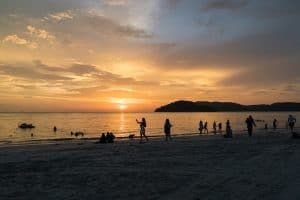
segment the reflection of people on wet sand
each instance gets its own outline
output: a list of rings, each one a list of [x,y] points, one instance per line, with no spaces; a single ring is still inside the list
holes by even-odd
[[[171,140],[172,140],[171,135],[171,130],[172,124],[171,124],[169,119],[166,119],[164,126],[165,138],[167,142],[169,138]]]
[[[257,127],[256,126],[255,122],[252,116],[251,115],[246,119],[245,123],[246,121],[248,132],[248,134],[251,138],[253,131],[253,127]]]
[[[148,137],[146,135],[146,122],[145,118],[142,118],[142,121],[138,121],[136,118],[136,122],[140,125],[140,143],[142,143],[142,138],[145,137],[146,139],[146,141],[148,141]]]

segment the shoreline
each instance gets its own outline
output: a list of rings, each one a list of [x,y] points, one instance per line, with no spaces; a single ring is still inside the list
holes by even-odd
[[[42,145],[52,144],[59,145],[57,144],[80,143],[94,143],[98,141],[100,137],[100,133],[98,137],[77,137],[79,138],[73,137],[58,138],[40,139],[34,139],[18,141],[12,141],[4,140],[0,141],[0,148],[13,146]],[[194,138],[197,137],[203,138],[206,137],[210,137],[214,138],[216,137],[223,138],[224,130],[222,133],[218,132],[215,135],[212,130],[207,134],[199,134],[199,132],[188,133],[174,134],[170,135],[174,138],[178,139],[188,137]],[[290,131],[288,129],[282,128],[278,128],[275,131],[271,128],[267,130],[263,129],[255,129],[254,134],[254,138],[256,134],[257,135],[262,135],[266,134],[267,135],[274,134],[274,136],[278,135],[279,134],[286,134],[291,135]],[[139,140],[139,136],[137,133],[134,138],[130,141],[128,137],[129,136],[115,137],[115,143],[126,142],[138,141]],[[153,139],[156,140],[160,139],[163,141],[166,135],[162,134],[160,135],[147,135],[149,139]],[[242,136],[244,135],[248,137],[247,132],[247,130],[242,130],[238,132],[234,132],[233,137],[238,136]],[[299,131],[300,127],[296,127],[294,131]]]
[[[59,138],[39,139],[35,139],[20,141],[0,141],[0,148],[10,147],[14,147],[23,146],[23,147],[30,146],[54,145],[71,144],[76,144],[81,143],[79,144],[91,143],[95,144],[99,140],[100,136],[98,137],[82,137],[74,138],[76,137],[70,138],[69,137],[63,138]],[[191,139],[203,138],[201,139],[208,138],[212,139],[216,138],[223,139],[224,130],[222,133],[218,132],[215,135],[212,131],[207,134],[198,134],[200,132],[175,134],[171,135],[174,139],[190,138]],[[254,131],[254,135],[251,137],[275,135],[274,137],[281,135],[285,135],[292,136],[289,130],[283,128],[279,128],[275,131],[273,130],[257,129]],[[128,137],[115,137],[115,141],[114,144],[126,143],[131,142],[138,142],[140,138],[139,134],[134,137],[131,141]],[[163,134],[159,135],[146,135],[150,140],[157,141],[164,141],[166,135]],[[239,138],[244,137],[248,137],[247,130],[243,130],[233,134],[233,138],[237,137]],[[300,130],[297,126],[294,131],[298,131]],[[106,145],[111,145],[110,143]]]

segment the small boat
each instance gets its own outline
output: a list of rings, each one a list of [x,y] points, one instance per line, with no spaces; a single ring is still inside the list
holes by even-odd
[[[22,129],[30,129],[35,128],[35,126],[31,124],[23,123],[17,126]]]

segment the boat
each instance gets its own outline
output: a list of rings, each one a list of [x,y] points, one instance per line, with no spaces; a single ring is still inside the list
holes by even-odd
[[[35,128],[35,126],[31,124],[23,123],[17,126],[22,129],[30,129]]]

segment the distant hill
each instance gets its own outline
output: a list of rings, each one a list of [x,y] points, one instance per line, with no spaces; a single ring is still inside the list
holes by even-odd
[[[300,103],[286,102],[278,103],[274,103],[270,105],[263,104],[257,105],[242,105],[237,103],[227,102],[214,102],[198,101],[196,102],[180,100],[160,107],[160,108],[155,109],[155,112],[230,112],[253,111],[262,111],[266,112],[271,111],[300,111]]]

